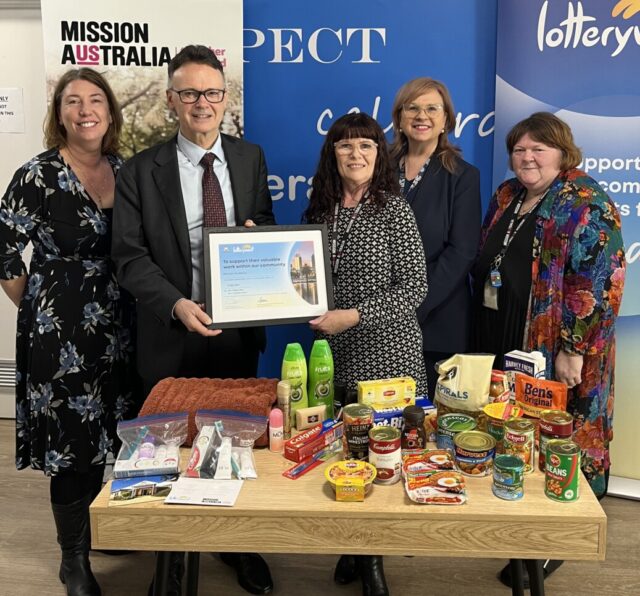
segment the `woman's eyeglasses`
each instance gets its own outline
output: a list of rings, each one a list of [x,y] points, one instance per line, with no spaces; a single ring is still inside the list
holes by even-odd
[[[337,154],[343,155],[349,155],[353,153],[356,148],[361,154],[369,154],[377,150],[378,144],[373,141],[362,141],[358,142],[348,141],[340,141],[333,144]]]

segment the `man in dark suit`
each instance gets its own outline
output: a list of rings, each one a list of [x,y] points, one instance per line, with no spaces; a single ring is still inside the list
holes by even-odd
[[[264,350],[266,342],[264,328],[212,330],[207,327],[213,322],[204,310],[205,289],[202,226],[275,224],[268,186],[265,160],[261,147],[219,132],[227,101],[222,65],[211,50],[203,46],[187,46],[172,59],[168,68],[169,87],[166,92],[168,105],[177,115],[180,132],[169,141],[152,147],[131,158],[120,170],[117,181],[114,213],[112,256],[116,264],[119,283],[137,299],[138,325],[138,367],[147,394],[159,380],[168,377],[225,377],[240,378],[256,376],[259,352]],[[240,584],[251,593],[264,594],[273,588],[267,565],[258,554],[226,554],[222,561],[236,568]],[[176,580],[172,589],[178,590],[183,565],[173,564],[171,574]]]

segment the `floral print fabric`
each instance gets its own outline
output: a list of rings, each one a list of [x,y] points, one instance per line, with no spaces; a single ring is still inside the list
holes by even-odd
[[[582,448],[582,468],[596,495],[604,494],[606,487],[605,472],[609,467],[609,444],[613,437],[612,426],[614,396],[615,320],[620,307],[625,275],[625,258],[622,240],[620,216],[615,206],[597,182],[580,170],[574,169],[562,173],[556,178],[538,211],[533,245],[532,282],[528,313],[522,348],[527,351],[540,350],[546,358],[546,376],[554,380],[555,358],[560,350],[583,356],[582,383],[569,391],[567,410],[574,416],[574,439]],[[491,228],[500,218],[509,204],[524,189],[516,178],[502,184],[492,199],[484,222],[481,242],[482,246]]]
[[[111,239],[111,210],[100,210],[56,149],[36,156],[16,172],[0,205],[0,278],[8,280],[22,276],[27,271],[21,256],[29,241],[34,246],[26,287],[18,312],[16,350],[16,465],[19,470],[29,466],[51,476],[66,470],[88,472],[93,465],[102,465],[108,452],[117,448],[116,426],[118,421],[136,414],[135,377],[132,339],[133,305],[117,285],[109,258]],[[109,157],[115,174],[120,164],[117,158]]]

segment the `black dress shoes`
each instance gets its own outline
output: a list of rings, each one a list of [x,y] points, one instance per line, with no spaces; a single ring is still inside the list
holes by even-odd
[[[546,560],[543,564],[543,579],[545,579],[549,576],[563,564],[564,560]],[[512,584],[513,583],[510,562],[498,573],[498,578],[502,583],[508,587],[513,587]],[[523,588],[527,591],[530,587],[530,583],[526,566],[523,565]]]
[[[273,583],[268,565],[260,555],[252,553],[221,553],[221,560],[227,565],[234,568],[236,571],[239,585],[249,593],[258,595],[270,593],[273,588]]]
[[[351,583],[357,579],[360,575],[356,557],[353,555],[341,555],[334,571],[334,582],[340,585],[346,585]]]
[[[170,554],[166,596],[182,596],[182,581],[185,569],[185,552],[171,552]],[[154,596],[155,576],[148,589],[148,596]]]
[[[383,566],[383,556],[372,555],[359,556],[359,564],[362,583],[362,592],[363,596],[389,596],[389,591],[386,583]]]

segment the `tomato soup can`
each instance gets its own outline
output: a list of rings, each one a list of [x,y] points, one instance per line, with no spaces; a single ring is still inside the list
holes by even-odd
[[[387,426],[373,427],[369,432],[369,462],[376,468],[377,474],[374,482],[378,484],[384,484],[388,485],[393,484],[399,481],[401,477],[401,443],[400,432],[398,428]]]
[[[527,474],[532,472],[534,468],[535,444],[535,432],[536,426],[531,420],[522,418],[515,418],[504,422],[504,436],[503,441],[505,454],[514,455],[520,458],[524,464],[524,473]]]
[[[464,431],[456,434],[454,438],[455,462],[458,468],[463,474],[471,476],[486,476],[491,474],[495,452],[495,447],[496,443],[495,439],[488,434],[480,431],[473,430],[471,431]]]
[[[503,440],[504,434],[504,422],[509,419],[522,416],[522,411],[520,407],[507,402],[495,402],[484,406],[483,411],[486,427],[486,432],[492,436],[496,441],[496,455],[504,452]]]
[[[499,454],[494,458],[492,491],[495,496],[505,500],[517,500],[523,497],[524,493],[524,462],[518,456],[503,454]]]
[[[345,406],[343,410],[343,458],[368,461],[369,441],[369,432],[373,424],[374,412],[370,406],[364,404],[354,403]]]
[[[579,485],[581,454],[580,447],[571,440],[554,439],[547,442],[545,478],[545,495],[552,500],[563,502],[573,502],[579,498]]]
[[[546,448],[549,441],[553,439],[570,439],[573,432],[573,416],[569,413],[559,410],[545,410],[540,413],[539,424],[540,438],[539,461],[539,469],[545,473]]]
[[[439,449],[447,449],[453,453],[455,453],[454,438],[459,432],[475,430],[477,425],[476,420],[471,416],[465,414],[449,413],[438,417],[437,422],[437,438],[436,442]]]

